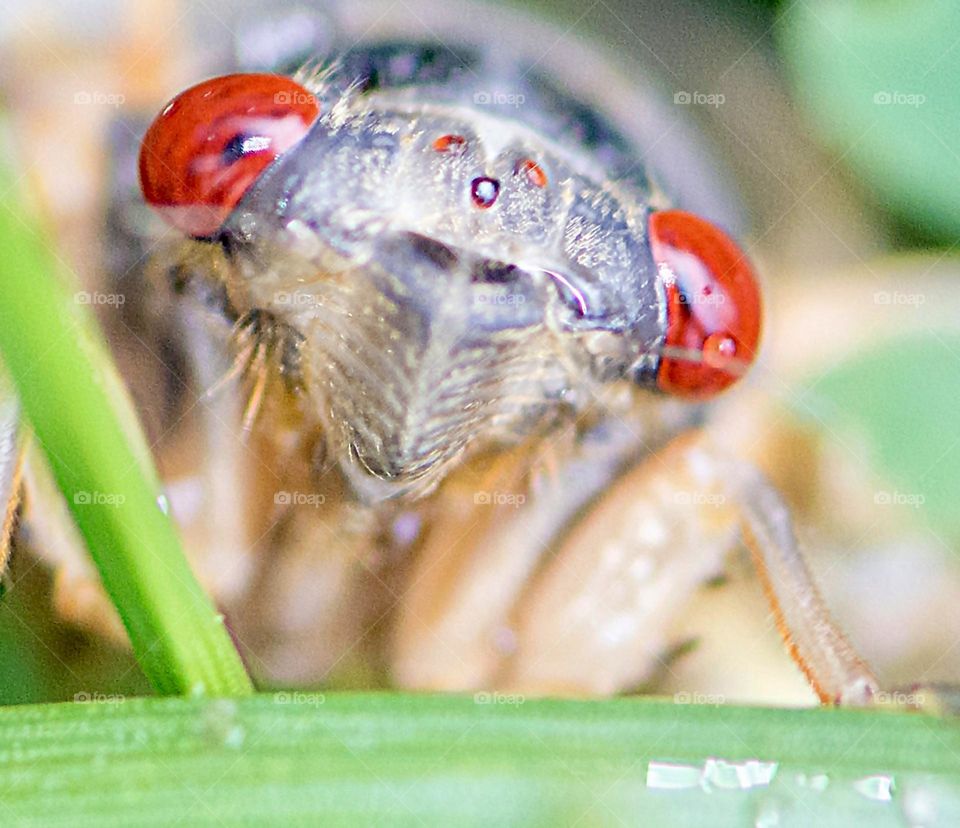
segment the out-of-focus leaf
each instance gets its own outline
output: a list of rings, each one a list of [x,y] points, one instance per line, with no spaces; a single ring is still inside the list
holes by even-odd
[[[865,2],[861,0],[808,0],[790,5],[780,21],[779,37],[800,98],[818,129],[845,162],[860,172],[899,215],[951,237],[960,231],[960,150],[956,139],[960,113],[960,47],[960,4],[943,0],[927,2]]]
[[[960,435],[957,430],[960,395],[960,335],[929,332],[895,338],[845,361],[819,377],[805,403],[813,403],[827,422],[841,429],[849,428],[864,437],[872,450],[877,469],[896,486],[896,490],[875,495],[916,509],[917,515],[925,517],[933,528],[951,540],[960,540]]]

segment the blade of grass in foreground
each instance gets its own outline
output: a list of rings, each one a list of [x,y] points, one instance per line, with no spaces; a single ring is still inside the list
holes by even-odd
[[[100,702],[0,709],[0,814],[15,824],[125,826],[141,824],[226,825],[465,825],[836,826],[960,825],[960,723],[921,715],[859,710],[782,710],[680,705],[654,700],[622,699],[602,702],[538,701],[493,694],[463,697],[288,692],[230,700],[100,698]]]
[[[0,160],[0,224],[0,352],[13,380],[24,410],[96,564],[103,581],[126,626],[138,661],[158,693],[203,692],[228,695],[250,692],[250,681],[219,617],[190,570],[171,522],[159,506],[159,488],[142,435],[88,308],[67,285],[42,234],[16,197],[13,178],[4,153]]]

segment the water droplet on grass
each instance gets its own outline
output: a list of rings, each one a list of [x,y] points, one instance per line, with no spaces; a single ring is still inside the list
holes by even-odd
[[[892,776],[880,774],[864,777],[853,782],[853,785],[855,790],[867,798],[879,801],[892,801],[894,790],[894,781]]]
[[[678,790],[699,787],[706,791],[717,790],[747,790],[751,788],[768,786],[777,774],[778,763],[758,760],[731,761],[710,757],[701,766],[678,763],[651,761],[648,766],[646,784],[650,788]]]
[[[646,783],[648,787],[657,789],[672,790],[679,790],[697,787],[699,784],[701,769],[697,766],[651,761],[648,765]]]
[[[233,700],[219,699],[206,706],[203,713],[202,724],[203,734],[211,743],[235,749],[241,748],[245,740],[245,729],[237,722],[238,706]]]
[[[829,777],[825,774],[809,774],[801,773],[796,776],[797,784],[808,789],[820,792],[825,791],[830,782]]]

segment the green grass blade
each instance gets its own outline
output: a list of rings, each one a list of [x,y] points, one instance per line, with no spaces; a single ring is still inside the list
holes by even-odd
[[[188,566],[172,524],[158,505],[159,487],[129,402],[86,305],[77,302],[75,291],[62,278],[49,246],[16,197],[11,169],[0,163],[0,350],[26,413],[106,586],[126,625],[139,662],[158,693],[205,692],[213,694],[238,694],[251,691],[249,679],[221,621]]]
[[[665,701],[629,699],[602,702],[536,701],[504,696],[470,697],[281,693],[234,700],[100,698],[90,703],[0,709],[0,817],[15,824],[125,826],[141,824],[238,825],[665,825],[889,826],[911,824],[956,825],[960,810],[960,723],[913,714],[849,710],[782,710],[678,705]]]

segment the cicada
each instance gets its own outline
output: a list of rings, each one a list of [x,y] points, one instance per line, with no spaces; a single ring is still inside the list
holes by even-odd
[[[213,76],[175,96],[138,134],[139,190],[116,188],[105,227],[116,258],[115,288],[124,294],[123,323],[140,345],[133,387],[195,569],[224,614],[250,666],[263,682],[317,683],[342,673],[406,688],[604,695],[626,692],[649,680],[677,644],[670,633],[696,590],[722,572],[729,552],[747,540],[788,648],[823,702],[867,703],[879,682],[834,624],[803,561],[784,501],[762,474],[705,431],[717,397],[745,376],[760,348],[762,303],[759,279],[741,243],[738,204],[685,123],[664,123],[662,107],[646,85],[620,75],[586,45],[557,40],[552,31],[504,12],[446,3],[428,23],[374,5],[333,18],[278,12],[247,25]],[[56,600],[65,616],[99,630],[120,630],[94,576],[62,533],[37,527],[36,551],[64,572]],[[2,452],[4,493],[15,486],[16,449]],[[166,230],[144,217],[144,202]]]

